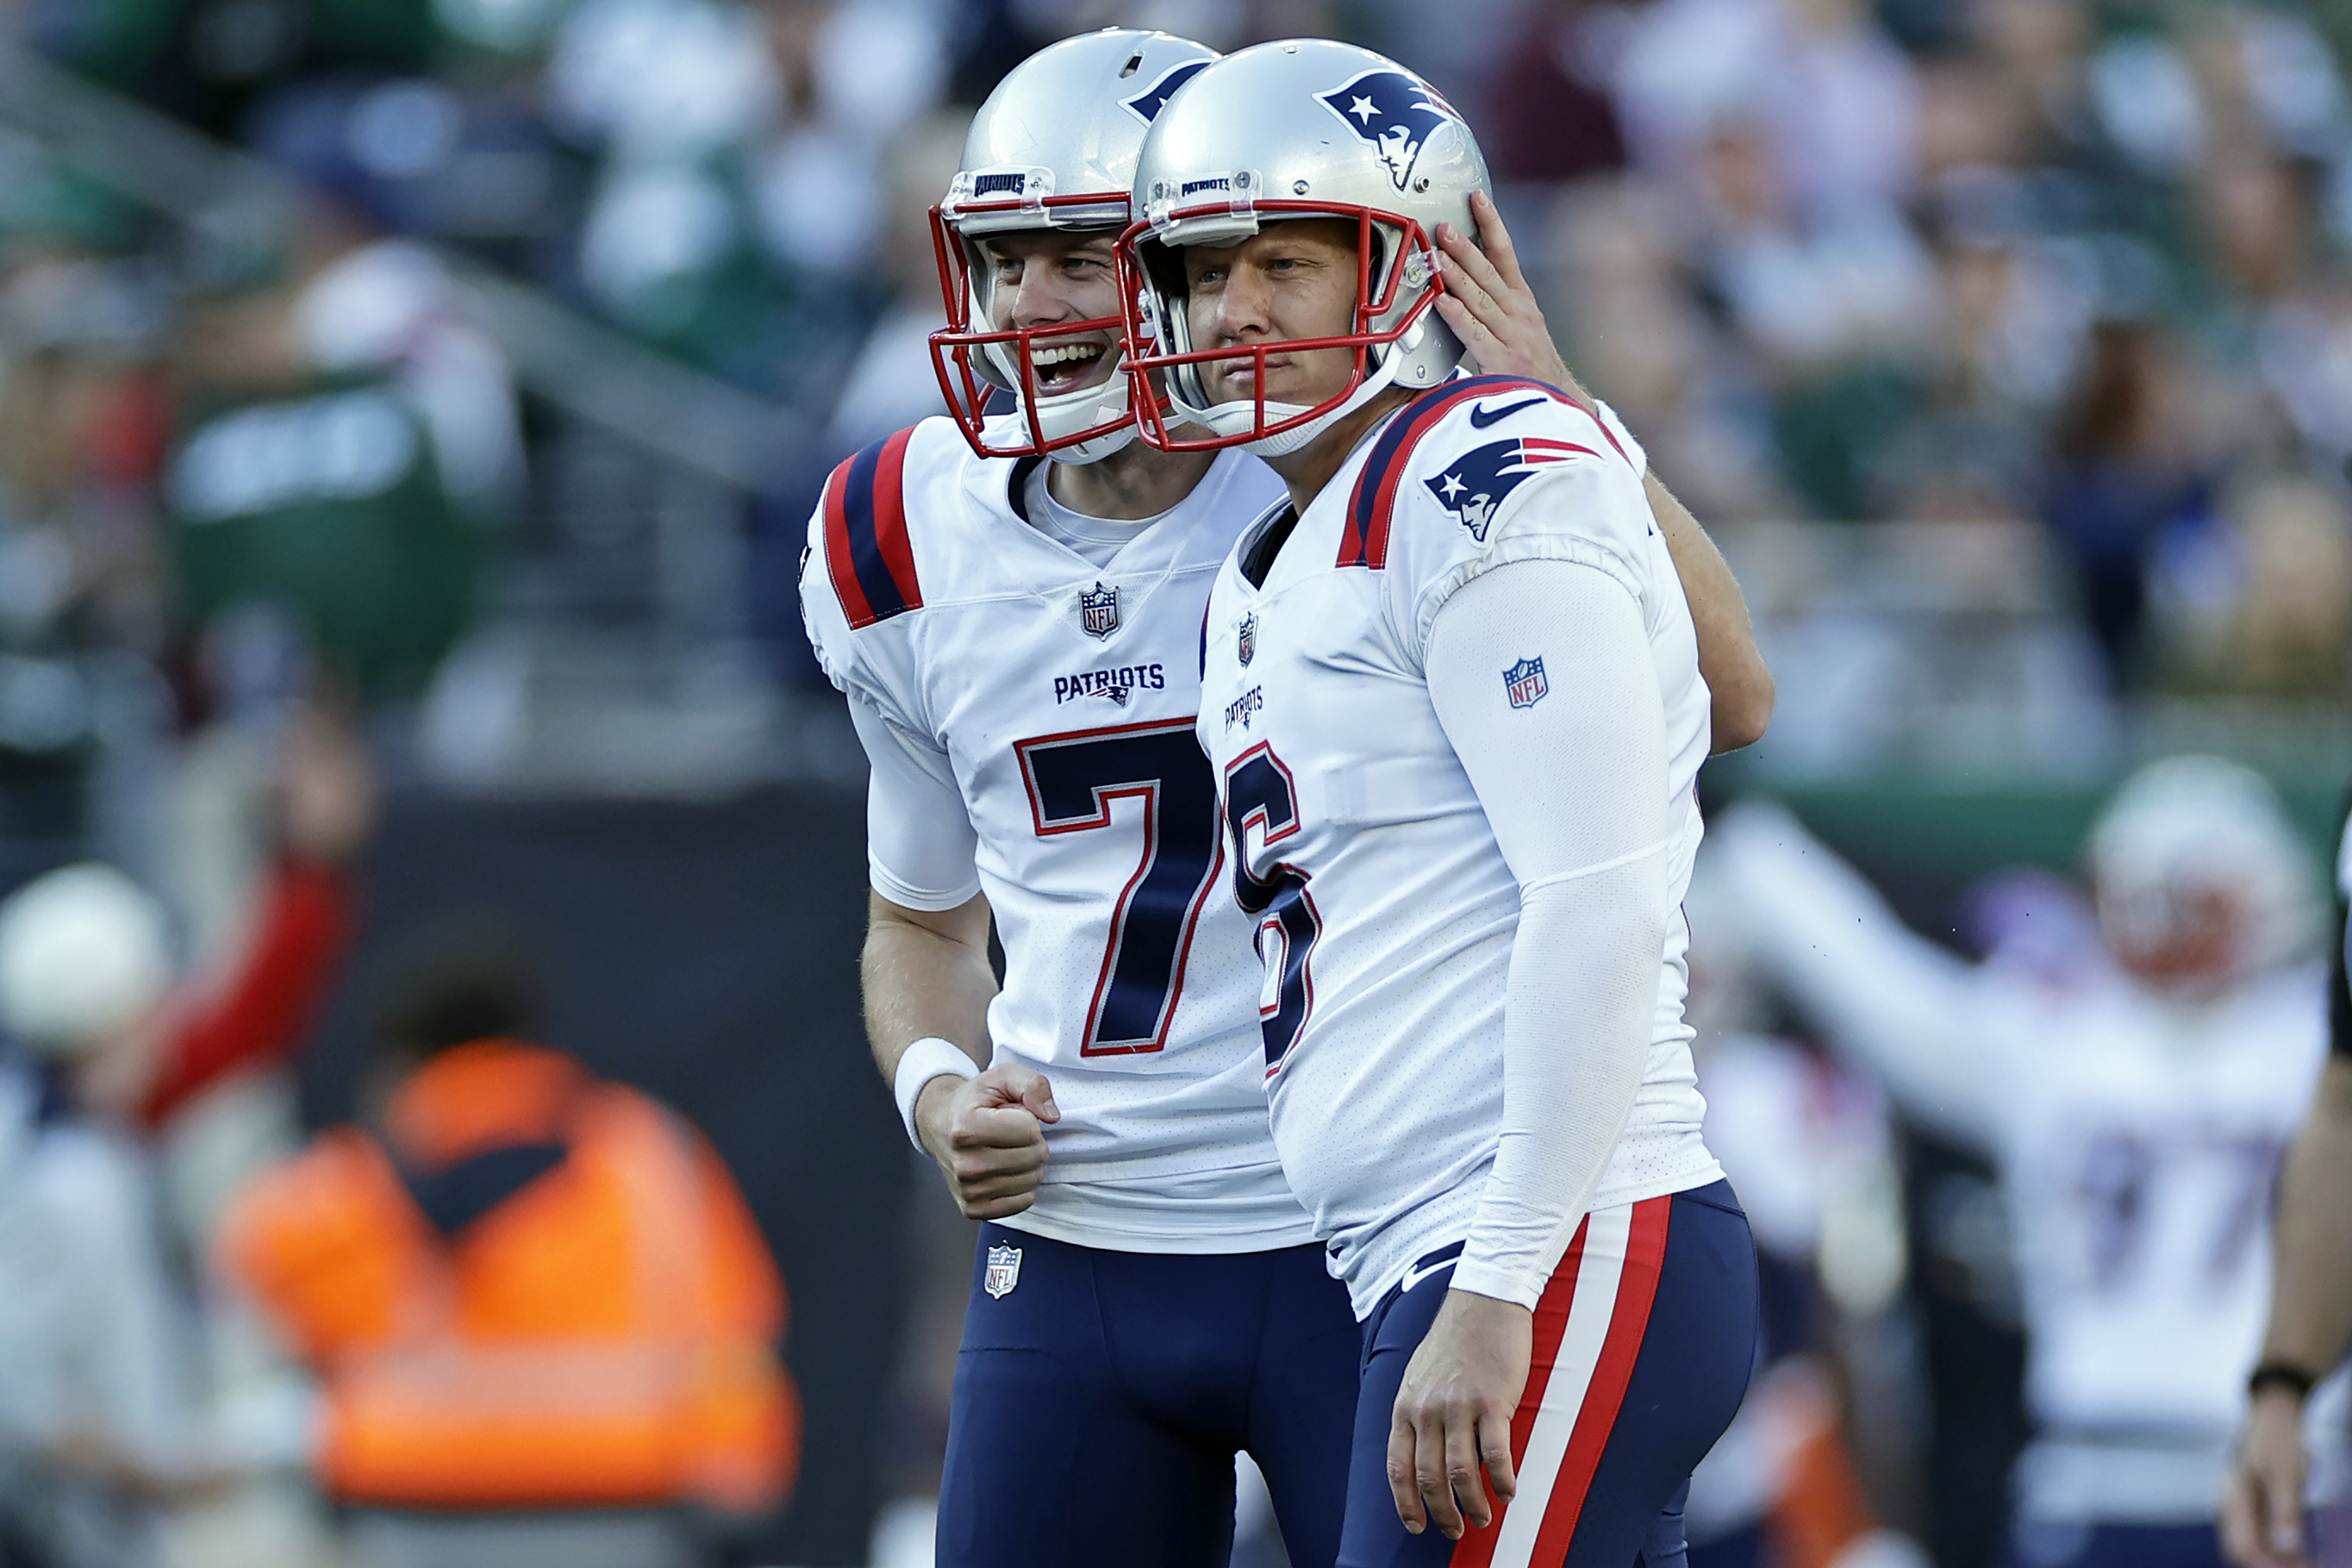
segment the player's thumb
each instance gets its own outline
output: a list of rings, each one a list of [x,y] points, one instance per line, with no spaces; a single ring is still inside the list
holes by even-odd
[[[1043,1075],[1033,1072],[1024,1072],[1016,1082],[1019,1102],[1043,1123],[1057,1122],[1061,1114],[1053,1098],[1050,1081]]]

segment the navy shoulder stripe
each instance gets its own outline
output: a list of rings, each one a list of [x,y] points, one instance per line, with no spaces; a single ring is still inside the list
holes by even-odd
[[[824,498],[824,521],[828,573],[850,626],[857,629],[920,607],[923,602],[908,531],[903,496],[904,459],[913,426],[868,446],[836,468],[827,482]]]

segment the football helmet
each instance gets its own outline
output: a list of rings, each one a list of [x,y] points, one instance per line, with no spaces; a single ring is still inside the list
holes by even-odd
[[[1445,380],[1461,359],[1464,347],[1432,308],[1444,287],[1433,240],[1440,221],[1475,232],[1468,198],[1489,184],[1485,161],[1463,117],[1427,82],[1388,58],[1353,45],[1303,38],[1255,46],[1206,67],[1151,124],[1136,168],[1136,218],[1120,240],[1121,297],[1128,306],[1128,368],[1144,439],[1163,450],[1242,446],[1262,457],[1295,451],[1386,387],[1427,388]],[[1182,247],[1237,245],[1267,223],[1307,218],[1349,219],[1358,225],[1358,286],[1352,331],[1334,336],[1233,347],[1195,345],[1190,335]],[[1351,347],[1357,363],[1346,388],[1311,407],[1269,400],[1264,393],[1267,353]],[[1201,366],[1214,360],[1253,361],[1253,397],[1211,404]]]
[[[2259,972],[2302,956],[2317,927],[2318,908],[2309,852],[2273,789],[2261,776],[2233,762],[2214,756],[2184,755],[2156,762],[2133,773],[2103,810],[2087,840],[2085,859],[2095,890],[2099,924],[2113,951],[2135,969],[2211,968],[2202,978],[2225,979]],[[2226,900],[2231,931],[2205,933],[2202,904],[2215,894]]]
[[[51,872],[19,889],[0,904],[0,1030],[47,1054],[68,1057],[129,1026],[162,1001],[173,980],[166,918],[160,902],[120,871],[90,861]]]
[[[988,237],[1034,229],[1100,230],[1114,237],[1129,224],[1132,174],[1145,132],[1176,89],[1218,56],[1205,47],[1158,32],[1108,28],[1055,43],[1026,59],[1001,81],[974,117],[959,172],[930,218],[948,325],[930,338],[936,372],[950,410],[975,451],[985,458],[1047,454],[1067,463],[1097,461],[1134,438],[1128,379],[1119,364],[1123,321],[1118,316],[998,331],[992,312],[992,274],[977,247]],[[1038,360],[1086,363],[1094,350],[1096,371],[1078,387],[1046,392]],[[1011,416],[989,414],[991,391],[1009,392],[1016,404]]]

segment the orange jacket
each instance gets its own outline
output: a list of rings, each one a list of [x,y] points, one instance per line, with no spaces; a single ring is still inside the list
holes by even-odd
[[[698,1135],[641,1093],[592,1079],[568,1056],[520,1042],[480,1041],[438,1055],[397,1090],[386,1118],[392,1152],[356,1128],[329,1130],[296,1160],[255,1180],[233,1203],[219,1239],[225,1271],[250,1290],[320,1376],[325,1415],[316,1463],[323,1488],[339,1501],[415,1507],[610,1506],[696,1500],[746,1514],[775,1505],[796,1470],[800,1425],[796,1395],[773,1351],[786,1315],[783,1285],[730,1176]],[[495,1203],[441,1235],[418,1195],[487,1176]]]

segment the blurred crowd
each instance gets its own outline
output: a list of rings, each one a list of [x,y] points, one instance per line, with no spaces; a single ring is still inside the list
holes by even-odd
[[[1507,0],[1436,11],[1394,0],[1232,0],[1181,6],[1088,0],[185,0],[167,5],[17,0],[7,25],[19,41],[264,158],[320,198],[289,233],[189,232],[0,130],[0,548],[8,563],[0,637],[20,655],[60,640],[133,649],[193,686],[202,627],[226,606],[280,602],[372,691],[410,690],[490,592],[490,571],[549,479],[506,363],[433,246],[488,263],[713,376],[812,416],[823,449],[774,454],[776,504],[792,512],[835,456],[938,406],[923,338],[940,314],[924,211],[946,185],[967,112],[1004,68],[1055,36],[1105,22],[1171,26],[1223,48],[1291,32],[1335,32],[1411,60],[1462,103],[1487,147],[1522,247],[1573,364],[1621,408],[1707,521],[1993,521],[2055,563],[2108,690],[2327,700],[2352,681],[2352,124],[2340,8],[2148,0]],[[0,739],[74,721],[54,679],[16,664],[0,682]],[[312,511],[346,514],[365,568],[303,558]],[[401,583],[399,613],[349,586]]]

